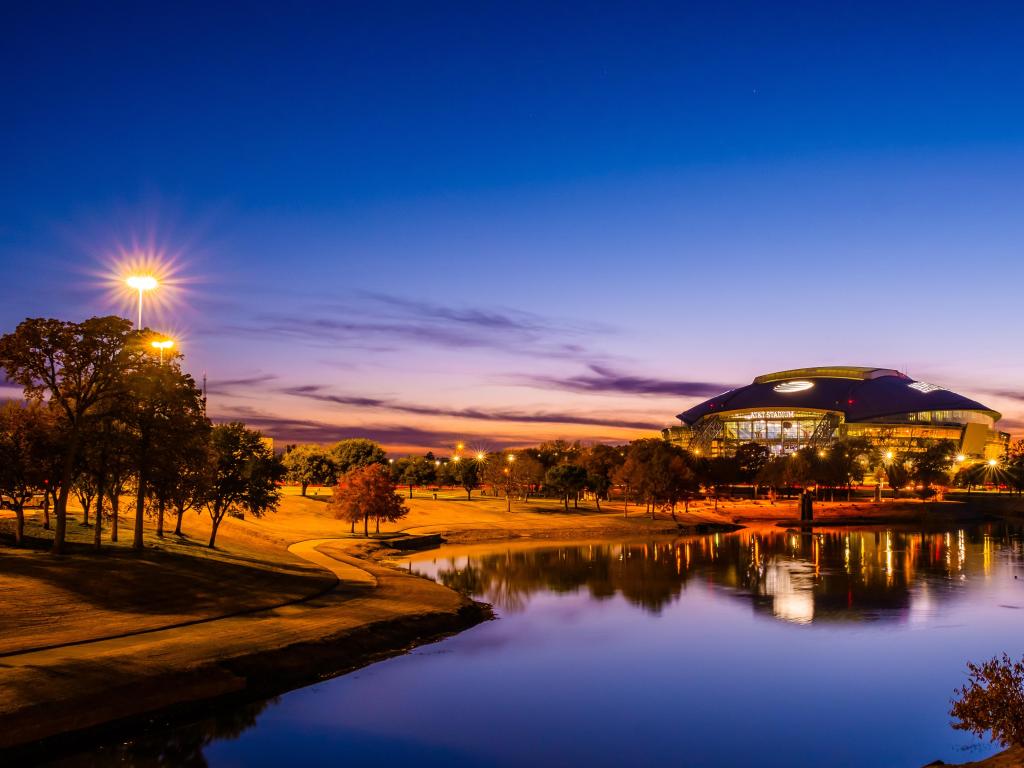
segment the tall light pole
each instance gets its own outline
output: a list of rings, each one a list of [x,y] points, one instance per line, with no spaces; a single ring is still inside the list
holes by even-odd
[[[126,280],[127,285],[138,292],[138,330],[142,330],[142,316],[143,294],[147,291],[157,288],[159,284],[156,278],[151,275],[131,275]]]
[[[163,365],[164,361],[164,350],[173,348],[175,344],[173,340],[167,339],[162,340],[155,340],[151,342],[151,346],[159,350],[160,365]]]

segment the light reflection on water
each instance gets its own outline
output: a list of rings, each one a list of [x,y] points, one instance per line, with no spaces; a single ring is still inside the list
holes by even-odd
[[[525,610],[532,594],[545,591],[560,593],[584,589],[596,600],[620,595],[638,608],[657,613],[678,599],[688,583],[696,579],[731,590],[737,597],[750,600],[757,611],[794,623],[921,620],[935,611],[940,600],[957,598],[970,583],[992,579],[994,549],[1002,556],[1001,569],[1020,567],[1023,556],[1021,539],[1011,528],[990,526],[983,529],[933,533],[884,530],[816,529],[812,531],[781,530],[776,528],[746,529],[735,533],[611,544],[525,545],[449,548],[409,561],[409,569],[497,606],[505,614]]]
[[[550,765],[825,766],[920,766],[936,758],[955,763],[979,759],[993,749],[948,726],[949,697],[962,680],[965,660],[1024,653],[1024,550],[1019,530],[996,525],[939,532],[830,529],[804,533],[771,528],[685,538],[609,543],[511,543],[449,548],[414,555],[403,566],[494,604],[500,619],[342,677],[283,695],[264,707],[230,708],[207,721],[106,746],[72,765],[138,764],[236,766],[374,764],[546,766]]]

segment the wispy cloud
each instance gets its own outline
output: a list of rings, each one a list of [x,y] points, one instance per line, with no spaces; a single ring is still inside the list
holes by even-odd
[[[344,303],[322,302],[309,305],[300,313],[261,313],[248,322],[231,327],[229,332],[294,340],[313,346],[343,347],[377,351],[401,350],[411,345],[461,349],[491,349],[513,354],[552,357],[579,357],[585,355],[592,336],[615,332],[604,325],[577,323],[517,310],[456,306],[381,294],[361,293]]]
[[[505,409],[487,410],[479,408],[451,408],[413,404],[390,400],[362,396],[334,394],[317,385],[304,385],[282,389],[283,393],[312,400],[346,406],[389,410],[393,412],[424,416],[458,418],[492,422],[510,422],[552,424],[571,424],[633,429],[657,429],[660,425],[654,422],[616,417],[605,417],[598,414],[584,414],[546,411],[532,412]]]
[[[444,449],[460,441],[486,446],[490,449],[530,445],[537,441],[519,436],[487,433],[476,434],[451,430],[435,430],[403,425],[355,425],[335,424],[318,420],[289,418],[266,413],[250,407],[240,406],[220,409],[210,415],[216,423],[234,420],[244,421],[248,426],[259,429],[279,441],[329,443],[348,438],[360,437],[376,440],[387,446],[408,446],[425,449]],[[621,438],[595,433],[590,439],[596,442],[621,442]]]
[[[246,390],[263,388],[262,386],[278,379],[278,375],[270,374],[262,374],[249,377],[230,379],[215,379],[207,382],[207,390],[208,394],[237,396]]]
[[[589,373],[566,377],[532,375],[517,378],[518,382],[545,389],[556,389],[584,393],[641,394],[688,397],[709,397],[730,389],[731,385],[721,383],[698,381],[690,381],[634,376],[620,372],[599,364],[589,364]]]

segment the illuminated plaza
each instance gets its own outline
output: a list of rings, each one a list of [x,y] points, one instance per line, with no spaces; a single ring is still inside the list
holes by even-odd
[[[774,455],[784,455],[806,447],[825,448],[837,439],[863,437],[884,452],[918,451],[940,440],[954,441],[962,462],[998,459],[1006,450],[1010,436],[995,427],[1002,415],[980,403],[934,384],[916,380],[894,369],[846,366],[799,368],[757,376],[751,384],[719,394],[677,415],[682,424],[664,429],[665,437],[697,454],[709,456],[731,455],[740,444],[752,442],[767,445]]]

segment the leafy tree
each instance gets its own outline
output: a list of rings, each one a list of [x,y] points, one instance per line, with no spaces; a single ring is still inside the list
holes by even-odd
[[[545,471],[553,466],[564,463],[570,463],[579,464],[579,460],[585,449],[579,441],[554,440],[542,443],[537,448],[532,450],[533,456],[544,466]]]
[[[573,464],[559,464],[548,469],[545,475],[545,486],[556,492],[563,500],[566,512],[568,509],[568,504],[570,496],[574,497],[574,507],[577,506],[578,495],[586,486],[588,475],[587,471],[584,467]]]
[[[47,447],[50,437],[56,428],[52,412],[45,406],[37,402],[31,402],[25,405],[9,401],[0,408],[0,500],[8,504],[16,515],[15,542],[20,547],[24,542],[24,508],[35,493],[43,487],[44,474],[42,469],[41,454]]]
[[[900,454],[889,460],[884,465],[884,472],[886,476],[886,480],[892,490],[894,500],[897,498],[899,490],[907,486],[911,479],[911,473],[907,456],[904,454]]]
[[[517,482],[522,490],[524,500],[529,502],[529,497],[532,491],[543,483],[545,472],[544,467],[538,459],[527,451],[518,453],[515,464],[515,470]]]
[[[321,446],[312,444],[296,445],[286,451],[282,457],[282,461],[287,472],[287,478],[300,486],[302,496],[306,496],[309,485],[330,485],[334,483],[337,471],[331,452]]]
[[[176,516],[174,535],[182,536],[182,523],[185,512],[191,509],[198,509],[204,502],[208,492],[209,475],[207,470],[212,464],[208,431],[202,441],[191,450],[183,453],[177,467],[177,474],[169,489],[169,498]]]
[[[233,422],[228,424],[213,426],[210,437],[210,461],[207,497],[204,505],[210,515],[212,525],[209,547],[214,547],[219,526],[227,515],[242,519],[247,513],[257,518],[276,510],[281,495],[276,483],[283,479],[285,471],[279,460],[264,443],[260,432],[246,428],[243,423]]]
[[[956,444],[950,440],[940,440],[929,445],[923,450],[913,455],[911,474],[913,480],[921,485],[925,495],[933,484],[945,484],[949,478],[949,473],[954,464],[956,455]]]
[[[620,447],[601,444],[594,444],[582,457],[583,465],[587,472],[586,488],[590,490],[594,495],[598,511],[600,511],[600,498],[606,498],[613,484],[613,478],[616,472],[625,461],[624,452]]]
[[[968,663],[969,683],[958,690],[959,699],[953,701],[950,714],[958,720],[952,724],[955,729],[969,731],[980,737],[990,732],[992,741],[998,742],[1003,746],[1024,746],[1024,658],[1016,663],[1005,653],[981,664]]]
[[[82,436],[90,420],[121,394],[126,372],[141,349],[130,321],[112,316],[91,318],[80,323],[38,318],[26,319],[11,333],[0,337],[0,364],[10,380],[22,386],[28,399],[47,400],[63,414],[64,435],[58,497],[55,506],[54,553],[60,554],[65,548],[67,499],[73,483]]]
[[[379,444],[371,440],[360,438],[341,440],[330,449],[330,454],[338,473],[343,474],[354,468],[375,464],[388,465],[387,454]]]
[[[1016,441],[1008,447],[1007,453],[1004,459],[1005,469],[1006,474],[1011,487],[1018,495],[1024,492],[1024,439]]]
[[[127,378],[127,404],[121,409],[122,418],[130,430],[136,489],[136,510],[133,541],[133,549],[143,548],[143,519],[147,498],[155,491],[158,519],[158,534],[162,536],[164,511],[176,480],[177,468],[186,452],[197,449],[209,428],[204,412],[202,394],[189,374],[183,373],[175,360],[160,362],[149,359],[139,363]]]
[[[395,479],[408,487],[409,499],[413,498],[413,488],[418,485],[423,486],[435,481],[436,474],[435,460],[420,456],[409,456],[397,459],[392,467]]]
[[[351,522],[354,530],[355,522],[362,519],[364,527],[364,536],[368,537],[368,524],[371,517],[375,519],[378,534],[381,520],[391,522],[403,518],[408,512],[404,501],[396,491],[388,469],[380,464],[371,464],[352,469],[341,477],[332,495],[330,505],[336,517]]]
[[[756,486],[760,473],[771,460],[771,452],[769,447],[763,444],[752,442],[747,442],[738,446],[735,457],[738,478],[740,482],[755,484],[754,493],[756,499],[757,491]]]
[[[481,462],[473,459],[454,457],[448,464],[448,471],[454,482],[463,488],[467,493],[467,500],[471,500],[471,493],[480,484],[481,466]]]

